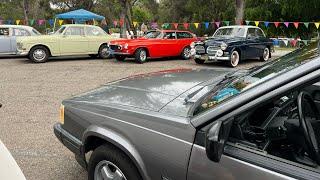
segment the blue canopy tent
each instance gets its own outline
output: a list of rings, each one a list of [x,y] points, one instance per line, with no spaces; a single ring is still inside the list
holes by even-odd
[[[56,19],[70,19],[74,21],[76,23],[84,22],[90,20],[96,20],[100,21],[106,18],[104,17],[99,15],[83,9],[79,9],[77,10],[76,10],[60,14],[56,15]],[[56,24],[55,22],[54,24]]]

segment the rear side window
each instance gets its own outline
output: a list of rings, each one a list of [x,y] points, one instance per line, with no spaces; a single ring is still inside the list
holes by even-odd
[[[100,32],[99,29],[94,27],[87,27],[85,28],[86,32],[86,35],[91,36],[99,36],[104,35],[101,30]]]
[[[176,39],[176,33],[174,32],[166,32],[164,38],[167,39]]]
[[[255,28],[249,28],[248,31],[248,35],[246,36],[251,37],[258,38],[265,37],[265,36],[261,29]]]
[[[0,28],[0,36],[9,36],[9,28]]]
[[[77,36],[81,35],[84,35],[84,28],[82,27],[70,27],[65,31],[65,35],[79,35]]]
[[[180,39],[193,38],[193,37],[190,33],[186,32],[177,32],[177,38]]]
[[[27,30],[23,29],[13,28],[13,35],[16,36],[30,36],[30,34]]]

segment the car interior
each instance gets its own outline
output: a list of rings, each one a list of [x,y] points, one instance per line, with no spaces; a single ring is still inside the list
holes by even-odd
[[[289,93],[281,97],[275,98],[264,104],[251,110],[236,116],[230,132],[229,142],[238,144],[246,147],[255,150],[274,156],[298,163],[310,167],[319,169],[320,163],[320,82],[306,88]]]

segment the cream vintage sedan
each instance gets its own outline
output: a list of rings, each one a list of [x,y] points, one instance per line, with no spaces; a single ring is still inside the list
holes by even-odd
[[[117,38],[107,34],[104,30],[97,26],[75,24],[69,25],[64,25],[52,35],[45,35],[34,37],[25,37],[17,38],[17,55],[27,55],[29,59],[36,63],[42,63],[47,61],[49,57],[59,56],[80,55],[89,55],[92,57],[108,58],[110,55],[108,44],[109,41],[117,39]]]

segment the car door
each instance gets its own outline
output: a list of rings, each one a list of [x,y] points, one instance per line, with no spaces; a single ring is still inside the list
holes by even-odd
[[[259,40],[257,36],[256,35],[256,28],[248,28],[247,35],[246,39],[247,51],[245,51],[245,57],[250,59],[251,58],[255,58],[260,54],[258,46],[259,44]]]
[[[63,33],[63,34],[60,39],[60,49],[61,55],[72,55],[83,54],[87,54],[88,44],[88,39],[85,35],[84,31],[84,27],[78,26],[69,26],[71,27],[67,27]]]
[[[107,38],[102,38],[109,36],[106,33],[102,32],[103,30],[99,28],[88,26],[86,27],[85,28],[85,34],[88,40],[88,47],[87,51],[91,53],[98,53],[100,46],[103,43],[108,43],[104,40]]]
[[[177,32],[177,38],[178,44],[177,42],[178,53],[180,53],[176,55],[180,55],[182,52],[184,47],[189,46],[192,42],[196,41],[195,40],[191,33],[185,32]]]
[[[11,36],[13,34],[10,32],[10,28],[4,27],[2,28],[0,28],[0,54],[9,54],[13,52],[14,52],[14,46],[13,48],[15,41],[15,37]]]
[[[179,52],[178,41],[176,36],[176,32],[165,32],[164,35],[162,42],[161,52],[161,56],[163,57],[178,56],[176,55],[180,53]]]

